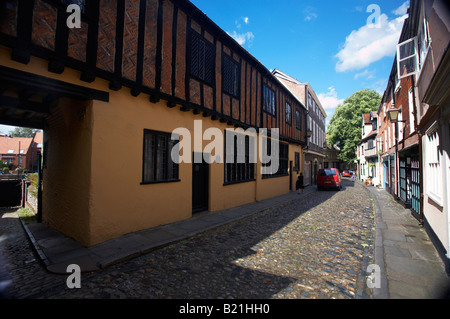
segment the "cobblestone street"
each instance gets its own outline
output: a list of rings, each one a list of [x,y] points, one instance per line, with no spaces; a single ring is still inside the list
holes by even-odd
[[[315,191],[283,205],[201,234],[129,261],[119,264],[96,273],[82,274],[81,289],[66,289],[66,276],[50,274],[41,266],[31,252],[18,220],[11,217],[11,212],[3,215],[0,227],[8,227],[14,240],[5,240],[6,250],[12,257],[20,254],[20,258],[9,258],[14,290],[11,294],[18,297],[47,298],[178,298],[204,299],[237,298],[243,299],[358,298],[368,298],[364,277],[367,265],[373,262],[374,212],[369,194],[364,187],[345,179],[343,191]]]

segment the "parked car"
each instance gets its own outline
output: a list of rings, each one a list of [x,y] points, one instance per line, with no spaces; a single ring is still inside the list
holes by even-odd
[[[348,170],[344,170],[342,174],[343,177],[351,177],[351,172]]]
[[[318,190],[321,190],[327,188],[333,188],[338,190],[342,190],[342,186],[341,179],[339,174],[339,170],[335,168],[328,168],[326,169],[319,169],[317,179],[317,184]]]

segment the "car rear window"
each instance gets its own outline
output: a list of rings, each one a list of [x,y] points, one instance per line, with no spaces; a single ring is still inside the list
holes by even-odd
[[[324,169],[319,171],[319,176],[335,176],[336,174],[335,170],[329,169]]]

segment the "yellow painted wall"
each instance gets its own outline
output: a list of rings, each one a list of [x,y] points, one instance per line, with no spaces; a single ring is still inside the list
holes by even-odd
[[[114,92],[108,89],[108,82],[100,79],[88,84],[80,80],[80,72],[66,68],[62,75],[48,72],[48,62],[35,57],[26,65],[10,60],[11,49],[0,46],[0,64],[20,70],[78,85],[109,92],[111,102],[92,101],[86,102],[63,100],[49,122],[49,128],[45,130],[49,145],[48,168],[44,170],[43,220],[52,227],[88,246],[128,233],[186,219],[192,217],[192,164],[180,164],[179,171],[180,182],[163,183],[142,185],[142,170],[144,129],[170,133],[177,127],[187,128],[194,138],[194,120],[202,120],[203,131],[214,126],[224,132],[228,125],[192,113],[179,111],[179,106],[169,109],[164,101],[154,104],[145,93],[133,98],[128,87]],[[289,176],[264,179],[260,176],[260,163],[255,164],[255,181],[224,186],[224,164],[212,163],[210,167],[209,210],[215,211],[269,198],[289,192]],[[289,156],[294,163],[294,151],[301,152],[301,147],[290,145]],[[296,173],[292,182],[295,190]],[[211,141],[203,141],[203,148]],[[300,163],[304,160],[301,154]]]
[[[92,108],[92,101],[83,102],[66,99],[60,99],[58,106],[52,110],[52,114],[48,121],[48,126],[45,131],[44,144],[47,149],[46,164],[43,170],[43,221],[51,227],[71,236],[80,242],[87,245],[90,241],[89,220],[89,213],[91,178],[91,144],[92,124],[91,120]]]

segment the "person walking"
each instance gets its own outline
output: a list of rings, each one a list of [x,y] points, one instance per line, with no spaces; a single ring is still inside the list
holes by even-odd
[[[304,187],[303,180],[303,175],[301,172],[296,182],[296,189],[298,194],[303,194]]]

